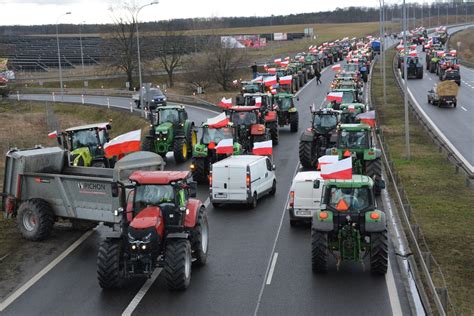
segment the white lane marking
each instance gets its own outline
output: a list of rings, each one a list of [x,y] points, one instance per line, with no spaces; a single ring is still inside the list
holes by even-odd
[[[469,111],[463,106],[461,106],[461,110],[462,109],[465,111]]]
[[[210,198],[209,197],[205,200],[204,204],[205,208],[209,208],[208,207],[210,203]]]
[[[270,269],[269,273],[267,278],[266,285],[270,285],[272,280],[273,275],[275,268],[278,256],[278,254],[279,253],[275,252],[273,258]]]
[[[127,307],[123,312],[121,315],[124,316],[131,316],[134,311],[143,298],[146,294],[152,285],[158,277],[162,270],[162,268],[158,268],[153,272],[152,276],[148,279],[146,281],[142,286],[138,292]]]
[[[185,107],[189,107],[194,108],[200,110],[207,111],[213,113],[218,113],[216,114],[222,113],[216,110],[213,110],[201,107],[191,105],[183,104]],[[177,103],[175,104],[179,104],[181,103]]]
[[[292,188],[289,188],[287,200],[284,205],[282,212],[278,229],[274,241],[270,257],[268,262],[264,280],[263,280],[261,288],[259,294],[256,307],[254,312],[254,316],[258,316],[257,315],[262,298],[267,279],[273,258],[273,255],[275,252],[276,247],[280,232],[282,227],[285,214],[287,210],[287,206],[289,202],[289,193],[291,189]],[[297,164],[292,178],[294,178],[299,169],[300,165],[299,161],[298,164]]]
[[[8,306],[12,303],[38,281],[58,264],[67,256],[72,252],[88,238],[95,230],[90,230],[85,233],[56,258],[29,280],[13,293],[3,301],[0,305],[0,312],[4,311]]]
[[[430,76],[426,77],[430,80],[432,80],[432,78]]]
[[[394,275],[391,266],[390,260],[388,260],[388,266],[387,273],[385,276],[386,283],[389,296],[389,299],[392,311],[392,315],[403,315],[402,312],[401,306],[398,293],[394,279]]]

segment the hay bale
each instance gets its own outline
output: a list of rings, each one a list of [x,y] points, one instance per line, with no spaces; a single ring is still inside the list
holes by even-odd
[[[457,96],[458,91],[459,87],[458,86],[455,82],[451,80],[447,80],[442,82],[437,85],[436,89],[436,93],[440,96]]]

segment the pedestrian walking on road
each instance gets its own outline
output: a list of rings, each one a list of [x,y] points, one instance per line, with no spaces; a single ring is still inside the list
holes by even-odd
[[[322,83],[321,79],[320,81],[321,75],[320,71],[316,68],[315,73],[316,81],[318,86],[321,82],[322,85]]]

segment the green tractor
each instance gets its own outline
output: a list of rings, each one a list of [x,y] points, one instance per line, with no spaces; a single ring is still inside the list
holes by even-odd
[[[202,133],[200,141],[193,147],[191,169],[193,175],[193,179],[199,183],[207,183],[211,165],[216,162],[228,157],[231,154],[217,154],[216,147],[220,141],[226,139],[233,139],[233,151],[232,155],[238,155],[242,154],[242,146],[235,140],[233,123],[229,123],[227,126],[216,128],[209,126],[206,122],[201,126]]]
[[[172,151],[176,162],[181,163],[187,160],[191,155],[192,149],[197,142],[197,135],[192,121],[188,120],[188,116],[184,106],[178,105],[157,107],[150,113],[150,119],[151,123],[149,132],[142,144],[142,150],[153,152],[165,157],[168,152]]]
[[[365,112],[366,108],[367,107],[363,104],[359,103],[353,103],[349,104],[341,104],[340,107],[341,112],[342,110],[340,117],[340,123],[343,124],[348,124],[357,123],[357,118],[356,120],[357,115]]]
[[[426,57],[429,58],[429,69],[430,73],[436,73],[438,68],[438,63],[439,63],[441,59],[440,54],[441,54],[445,51],[441,49],[442,50],[433,50],[430,57]]]
[[[116,161],[116,158],[109,159],[105,157],[104,146],[109,140],[109,136],[108,132],[111,128],[111,123],[97,123],[69,128],[62,132],[58,139],[59,144],[64,148],[70,152],[70,161],[71,165],[75,166],[94,167],[113,168]]]
[[[310,128],[304,130],[300,137],[299,148],[299,158],[301,165],[305,168],[315,168],[319,157],[325,155],[327,149],[332,147],[335,143],[334,135],[338,122],[338,112],[327,109],[323,109],[316,111],[312,111],[312,124]]]
[[[275,108],[277,112],[278,121],[278,125],[281,127],[288,125],[290,126],[290,131],[294,133],[298,131],[299,118],[297,109],[294,104],[294,95],[289,93],[283,93],[281,92],[273,96],[273,103]]]
[[[388,242],[386,216],[384,212],[376,208],[374,191],[377,186],[371,178],[363,175],[353,175],[351,180],[325,180],[322,191],[321,210],[316,210],[313,215],[311,232],[312,264],[313,273],[324,273],[328,271],[328,262],[329,252],[336,260],[336,265],[338,270],[342,261],[349,261],[357,262],[364,266],[364,258],[369,257],[371,272],[376,275],[385,275],[388,267]],[[385,188],[385,183],[378,183],[378,190]],[[319,187],[320,181],[316,180],[313,187]]]
[[[252,80],[253,81],[242,81],[240,82],[241,88],[241,94],[250,93],[263,93],[265,88],[263,82],[260,82]]]
[[[382,174],[381,151],[375,147],[372,136],[372,129],[369,125],[363,124],[340,124],[337,131],[337,138],[336,147],[327,150],[326,154],[333,155],[338,155],[340,159],[351,157],[353,158],[353,173],[366,175],[371,178],[378,184],[382,179]],[[379,186],[376,186],[374,190],[375,194],[380,196]]]

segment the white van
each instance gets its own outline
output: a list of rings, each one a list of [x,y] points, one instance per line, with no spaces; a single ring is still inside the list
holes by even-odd
[[[238,156],[231,156],[212,165],[210,175],[210,200],[214,207],[218,207],[222,204],[227,203],[245,203],[251,205],[254,209],[257,205],[257,200],[266,194],[275,194],[276,190],[276,186],[275,167],[267,156],[246,155],[240,155]]]
[[[320,209],[320,204],[322,192],[323,180],[318,171],[308,171],[306,172],[298,172],[293,180],[290,191],[290,199],[288,205],[290,220],[290,225],[294,226],[299,222],[305,222],[310,223],[315,210]]]

